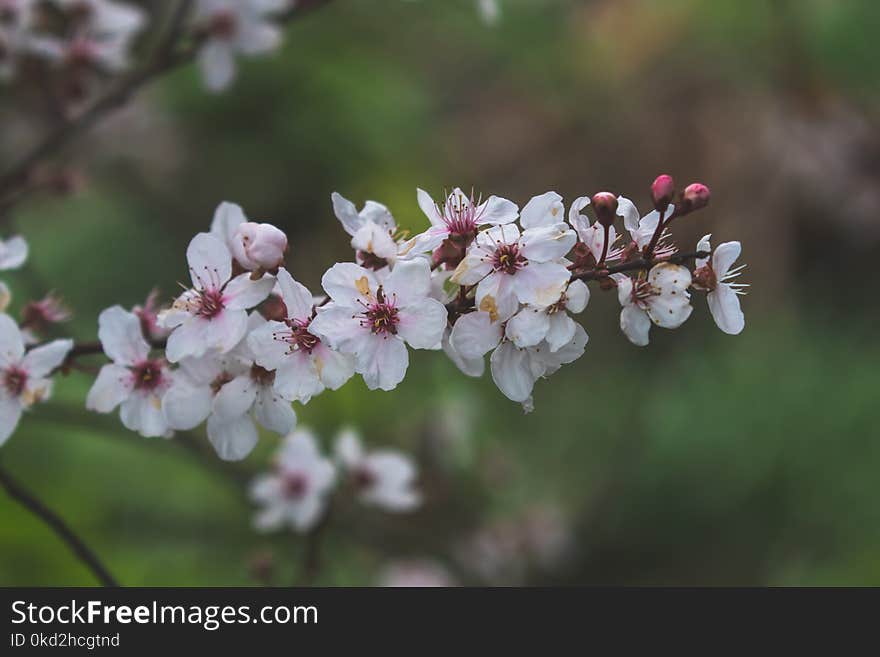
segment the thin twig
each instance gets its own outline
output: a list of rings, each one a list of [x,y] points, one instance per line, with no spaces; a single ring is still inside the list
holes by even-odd
[[[27,490],[0,466],[0,484],[12,498],[39,518],[63,540],[80,561],[84,563],[95,576],[103,586],[116,587],[121,586],[98,557],[70,527],[61,517],[49,508],[32,493]]]
[[[608,267],[591,269],[587,271],[572,274],[571,281],[580,280],[585,281],[602,279],[607,277],[611,274],[630,271],[647,270],[658,264],[664,263],[681,264],[695,258],[706,258],[712,255],[708,252],[704,251],[698,251],[674,255],[669,257],[647,260],[639,258],[616,265]]]
[[[51,157],[80,135],[90,130],[101,118],[122,106],[133,96],[150,82],[168,72],[192,61],[198,49],[197,41],[181,48],[173,41],[169,47],[163,44],[153,59],[137,70],[123,77],[104,94],[76,117],[58,126],[30,151],[0,176],[0,203],[7,204],[8,198],[19,186],[27,184],[30,174],[36,165]],[[296,7],[282,14],[281,21],[286,22],[326,4],[332,0],[301,0]],[[178,27],[172,30],[174,41],[178,41],[183,30]],[[186,14],[186,7],[181,6],[183,18]]]

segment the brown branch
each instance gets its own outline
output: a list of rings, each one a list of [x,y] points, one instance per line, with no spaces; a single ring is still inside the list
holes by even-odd
[[[596,268],[581,272],[572,274],[571,281],[578,280],[586,281],[602,279],[608,277],[610,274],[641,270],[649,270],[654,266],[662,263],[681,264],[695,258],[708,258],[711,254],[705,251],[697,251],[688,253],[678,254],[666,258],[652,259],[647,260],[643,258],[639,258],[605,268]]]
[[[8,210],[8,197],[16,192],[17,188],[26,184],[34,167],[55,154],[80,135],[86,133],[102,118],[122,106],[146,85],[163,74],[188,63],[194,59],[198,49],[197,41],[180,48],[177,42],[181,40],[182,30],[176,21],[185,19],[190,2],[182,2],[175,15],[170,32],[171,41],[162,44],[154,58],[139,69],[123,77],[104,94],[77,116],[53,129],[44,139],[0,176],[0,203]],[[332,0],[302,0],[295,7],[281,15],[281,21],[286,22],[326,4]]]
[[[102,586],[115,587],[121,586],[97,556],[60,516],[49,508],[33,494],[27,490],[0,466],[0,484],[12,498],[45,523],[71,550],[75,555],[95,576]]]

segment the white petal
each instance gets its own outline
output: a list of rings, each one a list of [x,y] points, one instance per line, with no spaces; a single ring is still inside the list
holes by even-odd
[[[577,327],[577,323],[563,311],[550,315],[549,327],[546,333],[546,338],[547,344],[551,352],[555,352],[571,342],[575,335]]]
[[[507,224],[516,220],[519,212],[518,206],[513,202],[503,198],[495,196],[492,196],[480,205],[477,211],[477,220],[479,224],[487,224],[498,225]]]
[[[251,379],[248,373],[237,377],[231,381],[224,384],[217,393],[214,399],[212,409],[212,416],[230,419],[243,415],[251,409],[256,398],[257,387]]]
[[[351,245],[354,250],[373,254],[381,258],[392,260],[397,256],[399,248],[397,244],[387,230],[371,222],[369,222],[356,232],[351,241]]]
[[[451,331],[447,330],[444,334],[442,345],[443,350],[461,372],[470,377],[481,377],[485,370],[485,362],[483,356],[472,358],[466,358],[459,353],[450,341]]]
[[[359,214],[354,203],[353,203],[336,192],[331,193],[331,199],[334,212],[346,232],[350,235],[354,236],[357,231],[364,225],[365,221]]]
[[[569,224],[574,228],[577,233],[579,238],[582,242],[587,243],[586,232],[590,225],[589,218],[585,215],[581,214],[580,211],[590,205],[590,197],[586,196],[582,196],[574,200],[569,210]]]
[[[270,321],[251,331],[247,338],[247,343],[256,363],[267,370],[275,370],[291,355],[290,346],[283,338],[291,334],[291,330],[286,324],[275,321]]]
[[[167,435],[169,428],[161,409],[161,399],[157,394],[140,391],[135,391],[126,399],[122,403],[120,409],[120,418],[124,426],[130,430],[135,431],[146,437],[158,437]]]
[[[125,367],[114,364],[107,364],[102,367],[87,396],[86,403],[86,409],[102,413],[108,413],[130,396],[134,381],[130,371]]]
[[[26,241],[20,236],[15,236],[5,241],[0,240],[0,270],[6,270],[15,269],[22,266],[27,259],[28,253],[28,246]]]
[[[211,350],[216,350],[221,353],[227,353],[236,347],[246,335],[248,327],[248,313],[243,310],[227,309],[211,319],[194,318],[195,322],[202,322],[201,333],[205,342],[204,347]],[[186,324],[174,330],[169,339],[170,346],[170,338],[185,328]],[[190,356],[199,354],[186,354]]]
[[[24,343],[20,329],[13,319],[8,315],[4,314],[0,314],[0,367],[4,368],[12,364],[18,364],[23,356],[25,350]]]
[[[408,352],[402,340],[396,338],[375,336],[371,336],[364,342],[366,346],[357,353],[356,371],[362,375],[365,383],[369,389],[374,390],[378,388],[386,391],[394,389],[404,378],[408,365]]]
[[[536,227],[553,225],[564,220],[564,206],[562,202],[562,196],[552,190],[541,195],[533,197],[522,209],[520,220],[521,225],[526,229]]]
[[[432,226],[443,225],[443,220],[433,199],[427,192],[421,189],[417,189],[417,200],[420,208],[429,220]]]
[[[179,379],[171,386],[162,398],[162,411],[170,427],[176,430],[192,430],[206,420],[211,411],[213,399],[213,391],[209,385],[193,385]]]
[[[490,361],[490,366],[493,380],[504,395],[513,401],[524,402],[531,396],[535,380],[528,362],[529,358],[527,351],[518,348],[511,342],[504,342],[493,352]]]
[[[530,262],[527,266],[517,272],[515,276],[515,291],[520,302],[537,307],[545,308],[556,303],[560,298],[570,278],[570,274],[565,265],[549,262],[544,263]]]
[[[22,405],[18,399],[7,394],[5,390],[0,390],[0,447],[6,442],[15,430],[22,414]]]
[[[411,510],[421,504],[421,496],[412,487],[417,474],[415,467],[411,461],[399,453],[388,450],[383,450],[372,453],[366,458],[365,467],[376,477],[376,481],[363,493],[362,498],[365,502],[375,505],[389,512],[402,512]]]
[[[417,302],[409,304],[398,312],[399,323],[397,327],[398,335],[402,338],[412,347],[416,349],[432,349],[441,341],[444,330],[447,324],[447,310],[443,304],[433,299],[424,298]]]
[[[488,259],[486,254],[483,250],[472,247],[456,268],[450,280],[455,283],[463,285],[473,285],[478,283],[493,271],[492,263]]]
[[[723,332],[732,335],[737,335],[744,329],[745,321],[740,305],[739,297],[729,285],[720,282],[714,291],[708,293],[707,299],[711,313],[716,324]]]
[[[422,258],[397,263],[383,284],[383,288],[386,299],[392,300],[399,309],[410,304],[419,303],[429,295],[431,287],[431,276],[429,264],[426,259]]]
[[[63,363],[73,346],[73,341],[69,339],[59,339],[35,348],[28,352],[22,361],[23,367],[31,377],[40,378],[47,376]]]
[[[368,303],[379,286],[373,272],[353,263],[336,263],[322,276],[322,287],[335,303],[361,310],[363,303]]]
[[[707,252],[711,253],[711,234],[706,234],[698,241],[696,249],[698,251]],[[704,266],[708,262],[710,258],[697,258],[694,265],[698,268]]]
[[[141,322],[137,316],[117,305],[102,311],[99,317],[99,326],[98,335],[105,353],[112,361],[125,365],[132,365],[146,359],[150,350],[149,345],[143,336]]]
[[[223,298],[226,308],[232,310],[245,310],[253,307],[265,300],[272,291],[276,280],[270,276],[264,276],[257,280],[252,280],[250,274],[244,273],[232,279],[223,290]]]
[[[364,454],[359,434],[353,429],[349,428],[345,428],[339,432],[335,445],[335,451],[337,459],[349,469],[360,462],[364,456]]]
[[[323,385],[332,390],[337,390],[351,378],[355,371],[355,361],[352,356],[334,351],[322,343],[313,352],[312,357],[318,374]]]
[[[624,218],[624,225],[627,230],[633,231],[638,229],[640,217],[639,211],[631,200],[622,196],[617,196],[618,208],[616,214]]]
[[[481,359],[484,355],[497,346],[503,336],[503,326],[501,322],[492,322],[489,312],[480,311],[468,313],[459,317],[452,329],[450,341],[456,352],[464,359]]]
[[[635,345],[640,346],[645,346],[649,344],[649,333],[651,325],[651,321],[647,314],[635,305],[627,305],[622,309],[620,317],[620,325],[621,329],[629,340]]]
[[[617,283],[618,299],[620,304],[624,307],[634,304],[632,293],[634,284],[632,279],[624,273],[616,273],[609,276]]]
[[[718,280],[724,279],[733,263],[737,260],[741,253],[741,244],[737,241],[721,243],[715,250],[712,257],[712,264],[714,272]]]
[[[539,344],[545,337],[550,327],[550,318],[545,310],[526,306],[510,319],[506,327],[506,335],[517,347],[530,347]]]
[[[213,413],[208,419],[207,426],[207,433],[209,440],[220,458],[229,461],[237,461],[246,457],[254,448],[258,441],[258,433],[253,421],[248,414],[236,417],[220,417]]]
[[[209,91],[218,92],[225,90],[234,80],[236,69],[234,55],[229,44],[219,39],[211,39],[202,46],[197,55],[199,67],[203,77],[205,85]]]
[[[285,436],[296,427],[297,417],[289,401],[285,400],[268,386],[261,386],[256,398],[254,406],[254,416],[257,422],[266,429]]]
[[[228,246],[232,244],[234,237],[239,225],[246,222],[247,218],[243,210],[239,205],[228,202],[222,202],[215,211],[211,225],[210,232],[220,239]]]
[[[290,401],[299,401],[306,404],[314,396],[321,393],[324,389],[312,356],[305,352],[300,351],[289,354],[279,366],[276,371],[276,377],[274,383],[275,389],[280,396]]]
[[[545,262],[557,260],[565,256],[576,243],[576,234],[563,223],[556,224],[527,229],[523,232],[521,242],[523,244],[522,253],[531,263],[538,262]]]
[[[566,299],[566,309],[571,312],[577,314],[584,311],[590,299],[590,293],[589,288],[585,282],[581,280],[576,280],[569,283],[565,293]]]
[[[220,290],[225,283],[230,279],[232,270],[232,258],[230,252],[225,243],[216,236],[210,233],[199,233],[190,242],[187,249],[187,260],[193,285],[198,290]]]
[[[357,311],[351,308],[339,306],[334,304],[330,304],[318,309],[318,313],[309,326],[309,331],[328,344],[331,348],[348,353],[353,353],[355,344],[360,341],[366,330],[360,325],[360,321],[354,315]]]
[[[477,287],[475,301],[478,310],[488,312],[493,322],[503,322],[510,318],[517,310],[519,306],[516,291],[520,283],[519,276],[527,267],[514,276],[499,272],[490,274],[479,283]],[[528,279],[528,275],[522,279]]]

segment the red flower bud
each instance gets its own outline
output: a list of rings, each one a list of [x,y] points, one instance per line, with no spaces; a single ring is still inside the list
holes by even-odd
[[[656,210],[662,212],[672,202],[675,191],[675,184],[672,176],[666,174],[662,174],[655,179],[651,186],[652,201]]]
[[[683,200],[687,207],[688,212],[700,209],[708,205],[711,195],[709,188],[705,185],[701,183],[692,183],[685,188],[683,195]]]
[[[606,227],[611,226],[614,222],[618,206],[618,202],[616,196],[609,192],[599,192],[592,197],[591,201],[595,210],[597,218],[600,224]]]

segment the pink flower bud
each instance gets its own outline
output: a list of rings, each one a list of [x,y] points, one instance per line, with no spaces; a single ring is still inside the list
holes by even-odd
[[[672,176],[666,174],[662,174],[655,179],[651,186],[652,201],[656,210],[661,212],[666,209],[673,199],[675,191],[675,184]]]
[[[594,207],[598,221],[602,225],[607,227],[613,224],[618,206],[618,202],[616,196],[609,192],[599,192],[592,197],[591,201]]]
[[[683,200],[687,207],[688,212],[700,209],[708,205],[711,195],[709,188],[705,185],[701,183],[692,183],[685,188],[683,195]]]
[[[288,242],[285,233],[273,225],[265,223],[246,222],[240,224],[233,239],[232,249],[234,258],[247,270],[272,270],[283,264],[285,254],[288,247]]]

